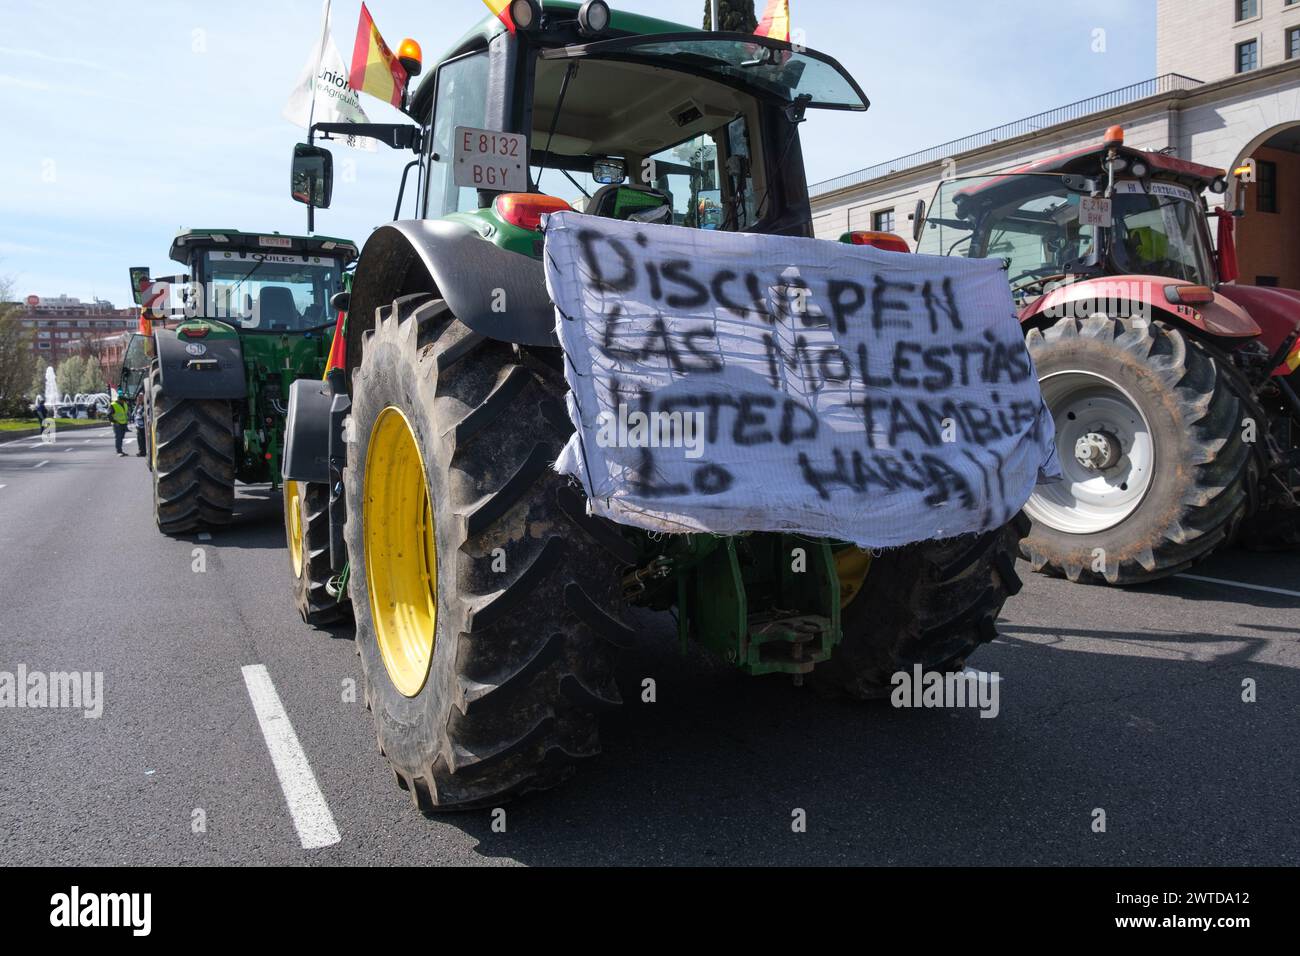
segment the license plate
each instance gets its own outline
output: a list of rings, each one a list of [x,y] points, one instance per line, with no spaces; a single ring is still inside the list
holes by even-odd
[[[1108,228],[1113,225],[1112,200],[1105,198],[1081,197],[1080,204],[1080,225]]]
[[[528,188],[528,143],[525,135],[465,127],[456,127],[453,160],[455,171],[455,184],[460,187],[511,192],[526,192]]]

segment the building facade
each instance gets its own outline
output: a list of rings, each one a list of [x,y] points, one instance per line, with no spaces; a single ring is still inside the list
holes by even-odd
[[[71,355],[92,354],[98,359],[108,381],[114,381],[119,367],[126,334],[137,328],[137,312],[131,309],[117,309],[109,302],[98,300],[88,303],[69,296],[45,297],[30,295],[22,305],[21,323],[33,333],[32,349],[41,361],[54,367]],[[116,355],[117,365],[112,364]]]
[[[1300,288],[1300,39],[1291,39],[1300,24],[1300,0],[1159,0],[1157,11],[1157,63],[1167,71],[1153,79],[845,175],[811,187],[816,236],[832,240],[851,230],[895,231],[913,244],[913,219],[918,201],[929,202],[942,178],[1000,172],[1071,150],[1100,144],[1107,126],[1124,126],[1128,145],[1144,150],[1170,149],[1178,157],[1229,170],[1249,159],[1254,161],[1257,179],[1241,196],[1235,182],[1225,197],[1210,196],[1211,203],[1241,212],[1237,229],[1242,283]],[[1254,42],[1243,55],[1238,69],[1238,48]]]

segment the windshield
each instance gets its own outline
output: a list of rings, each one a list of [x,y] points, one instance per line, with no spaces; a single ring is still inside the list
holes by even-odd
[[[870,105],[860,87],[836,61],[817,52],[805,49],[797,50],[781,42],[749,35],[718,33],[711,34],[684,33],[622,38],[544,51],[541,56],[547,60],[587,56],[633,59],[700,73],[731,86],[739,86],[791,102],[800,96],[809,98],[808,107],[831,109],[864,110]]]
[[[1213,284],[1209,243],[1195,195],[1184,187],[1156,182],[1147,187],[1137,181],[1119,182],[1110,205],[1091,197],[1097,184],[1082,177],[1052,174],[1015,174],[999,176],[960,178],[942,182],[928,212],[917,252],[929,254],[1003,258],[1013,291],[1033,291],[1048,279],[1072,274],[1103,271],[1103,255],[1110,253],[1112,270],[1128,274],[1150,274]]]
[[[1206,285],[1214,285],[1213,257],[1199,202],[1190,190],[1174,184],[1153,182],[1146,192],[1140,182],[1122,182],[1117,184],[1114,206],[1112,248],[1116,264],[1126,273],[1164,276]]]
[[[341,289],[342,266],[338,260],[330,257],[280,254],[236,250],[206,253],[205,316],[231,322],[249,331],[302,332],[334,322],[329,305],[330,296]]]
[[[766,188],[763,146],[755,131],[762,129],[759,104],[752,94],[687,71],[655,69],[636,61],[599,59],[540,62],[535,75],[531,143],[536,189],[565,200],[589,215],[737,232],[757,227]],[[791,146],[793,133],[787,131],[783,146]]]

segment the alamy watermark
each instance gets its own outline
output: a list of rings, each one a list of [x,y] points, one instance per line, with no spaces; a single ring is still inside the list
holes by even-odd
[[[1000,710],[999,697],[1000,676],[996,673],[965,670],[958,672],[923,671],[921,664],[915,664],[911,671],[898,671],[891,676],[891,684],[894,688],[890,696],[891,704],[897,708],[977,708],[981,718],[995,718]]]
[[[597,443],[600,447],[635,448],[684,448],[686,459],[698,459],[704,454],[705,412],[629,411],[627,405],[620,403],[616,411],[604,410],[597,417]]]
[[[152,894],[147,892],[117,893],[103,893],[81,892],[79,886],[73,885],[68,893],[56,893],[51,898],[50,924],[54,927],[66,928],[89,927],[129,927],[135,937],[150,936]]]
[[[0,708],[31,709],[66,709],[81,710],[85,718],[96,719],[103,714],[103,673],[99,672],[28,671],[26,665],[20,663],[14,672],[0,670]]]

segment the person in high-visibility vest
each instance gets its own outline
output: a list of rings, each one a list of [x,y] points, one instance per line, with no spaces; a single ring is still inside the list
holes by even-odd
[[[110,418],[114,431],[116,451],[117,455],[122,457],[126,456],[123,448],[123,444],[131,411],[128,402],[119,391],[110,406]]]

